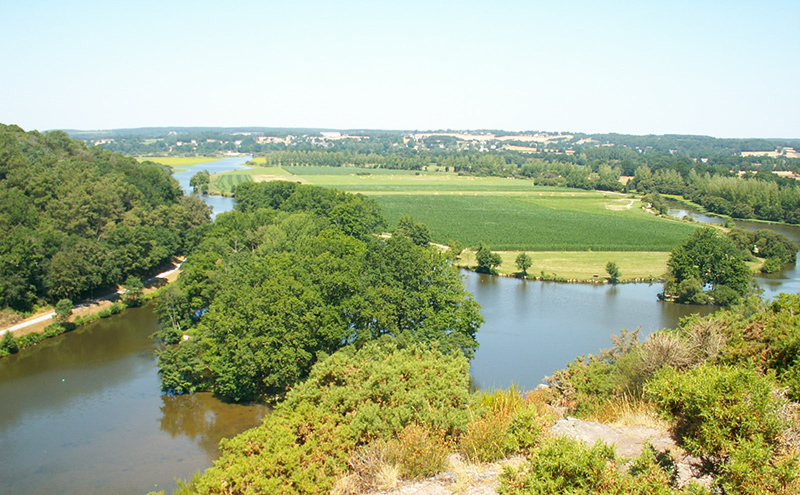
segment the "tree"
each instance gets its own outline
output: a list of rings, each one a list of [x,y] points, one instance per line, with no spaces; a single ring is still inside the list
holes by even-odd
[[[55,309],[56,314],[55,317],[56,322],[62,325],[67,322],[72,313],[73,306],[72,302],[68,299],[62,299],[57,302]]]
[[[129,275],[123,286],[124,291],[123,296],[123,302],[129,307],[137,307],[141,305],[142,301],[144,287],[141,280],[137,277],[133,275]]]
[[[430,241],[430,236],[427,227],[422,223],[416,223],[410,215],[403,215],[400,219],[392,235],[403,235],[411,239],[416,245],[423,246],[427,245]]]
[[[209,187],[210,183],[210,174],[206,169],[197,173],[191,177],[190,182],[190,187],[192,187],[194,192],[199,192],[203,194],[208,194]]]
[[[532,265],[532,258],[526,253],[524,252],[519,254],[516,258],[515,262],[517,266],[521,271],[523,275],[523,278],[527,278],[527,271]]]
[[[621,275],[619,268],[615,262],[609,261],[607,264],[605,269],[609,276],[609,281],[612,283],[617,283]]]
[[[714,291],[724,287],[730,288],[738,295],[737,299],[746,295],[750,288],[752,276],[741,251],[727,236],[720,235],[716,229],[708,227],[696,230],[681,244],[673,249],[667,264],[668,266],[667,279],[664,284],[663,296],[675,299],[680,302],[702,303],[706,298],[698,291],[706,292],[713,297]],[[722,290],[725,301],[730,303],[730,291]],[[719,305],[723,301],[714,301]]]
[[[476,253],[476,260],[478,264],[476,271],[479,273],[483,273],[496,274],[496,267],[501,265],[502,261],[500,255],[491,251],[485,244],[480,243]]]

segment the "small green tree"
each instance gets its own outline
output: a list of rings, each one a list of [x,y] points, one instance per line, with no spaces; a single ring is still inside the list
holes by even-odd
[[[519,254],[516,258],[515,262],[517,266],[521,271],[524,278],[527,278],[527,271],[532,265],[532,258],[526,253],[524,252]]]
[[[393,233],[393,235],[403,235],[411,239],[416,245],[425,246],[430,242],[430,235],[426,226],[422,223],[415,222],[412,217],[408,215],[404,215],[399,219],[398,224]]]
[[[143,293],[144,287],[142,281],[137,277],[130,275],[126,280],[123,286],[124,292],[122,298],[124,303],[129,307],[137,307],[141,305],[143,297]]]
[[[192,187],[194,192],[199,192],[203,194],[207,194],[209,189],[210,179],[210,174],[206,169],[197,173],[191,177],[190,182],[190,187]]]
[[[451,252],[454,258],[459,257],[463,251],[464,245],[460,242],[456,240],[450,240],[448,244],[450,248],[450,252]]]
[[[607,264],[605,269],[609,276],[609,281],[612,283],[617,283],[621,275],[618,265],[614,261],[609,261]]]
[[[500,255],[491,251],[485,244],[480,243],[476,253],[476,260],[478,264],[476,271],[480,273],[485,273],[496,274],[496,267],[501,265],[502,261]]]
[[[68,299],[62,299],[57,302],[55,309],[56,314],[54,319],[55,319],[57,323],[62,324],[66,323],[71,315],[72,315],[73,305],[72,301]]]

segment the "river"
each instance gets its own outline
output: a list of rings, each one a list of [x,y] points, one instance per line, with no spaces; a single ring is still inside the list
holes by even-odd
[[[43,494],[143,494],[151,490],[175,489],[174,477],[186,478],[210,465],[217,456],[217,441],[258,424],[267,410],[261,406],[240,406],[221,403],[208,394],[173,397],[160,394],[152,334],[158,326],[150,305],[95,322],[0,360],[0,463],[0,485],[6,493]],[[506,387],[515,382],[524,389],[536,387],[544,377],[582,353],[594,353],[611,346],[611,334],[641,326],[642,335],[663,328],[675,326],[682,315],[711,309],[662,303],[655,299],[661,285],[629,284],[615,286],[532,282],[465,272],[466,287],[480,304],[486,321],[478,333],[479,347],[471,368],[474,383],[483,388]],[[225,167],[238,168],[251,157],[237,157],[199,165],[175,175],[184,186],[197,170],[222,171]],[[214,214],[231,209],[234,202],[228,198],[204,197],[216,208]],[[776,287],[796,287],[796,279],[776,279]]]
[[[786,266],[777,273],[767,275],[758,273],[755,277],[764,291],[763,297],[770,299],[782,292],[789,293],[800,293],[800,256],[794,266],[790,265]],[[763,229],[771,230],[782,234],[800,246],[800,226],[796,226],[776,223],[739,220],[735,220],[736,227],[752,231]],[[690,218],[694,221],[719,225],[723,224],[725,220],[719,217],[703,213],[686,204],[674,201],[666,201],[669,207],[668,214],[678,218]]]

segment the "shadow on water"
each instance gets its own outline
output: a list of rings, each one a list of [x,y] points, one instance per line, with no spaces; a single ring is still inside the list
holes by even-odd
[[[192,440],[204,449],[209,456],[216,458],[219,454],[218,444],[221,439],[232,437],[244,430],[258,424],[270,409],[266,406],[257,404],[249,405],[224,403],[217,399],[210,393],[200,393],[189,395],[162,395],[160,429],[174,438],[183,436]]]
[[[219,440],[260,424],[267,407],[224,404],[209,394],[174,397],[161,395],[156,365],[156,344],[150,337],[159,327],[150,305],[98,321],[0,360],[0,450],[3,454],[3,468],[0,472],[0,486],[9,493],[41,494],[62,493],[102,494],[141,494],[152,490],[173,489],[175,477],[188,478],[196,471],[209,467],[217,456]]]

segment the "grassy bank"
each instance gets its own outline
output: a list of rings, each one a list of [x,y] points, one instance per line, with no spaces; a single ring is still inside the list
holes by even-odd
[[[542,278],[546,280],[568,280],[584,282],[603,281],[608,277],[605,268],[609,261],[615,262],[620,269],[622,282],[633,281],[644,281],[658,279],[665,273],[669,252],[633,252],[629,251],[587,252],[544,251],[540,252],[528,252],[534,264],[528,270],[529,277]],[[514,260],[523,251],[500,251],[502,263],[497,270],[500,275],[517,276],[519,271]],[[475,254],[466,250],[457,261],[460,265],[472,268],[476,265]]]

